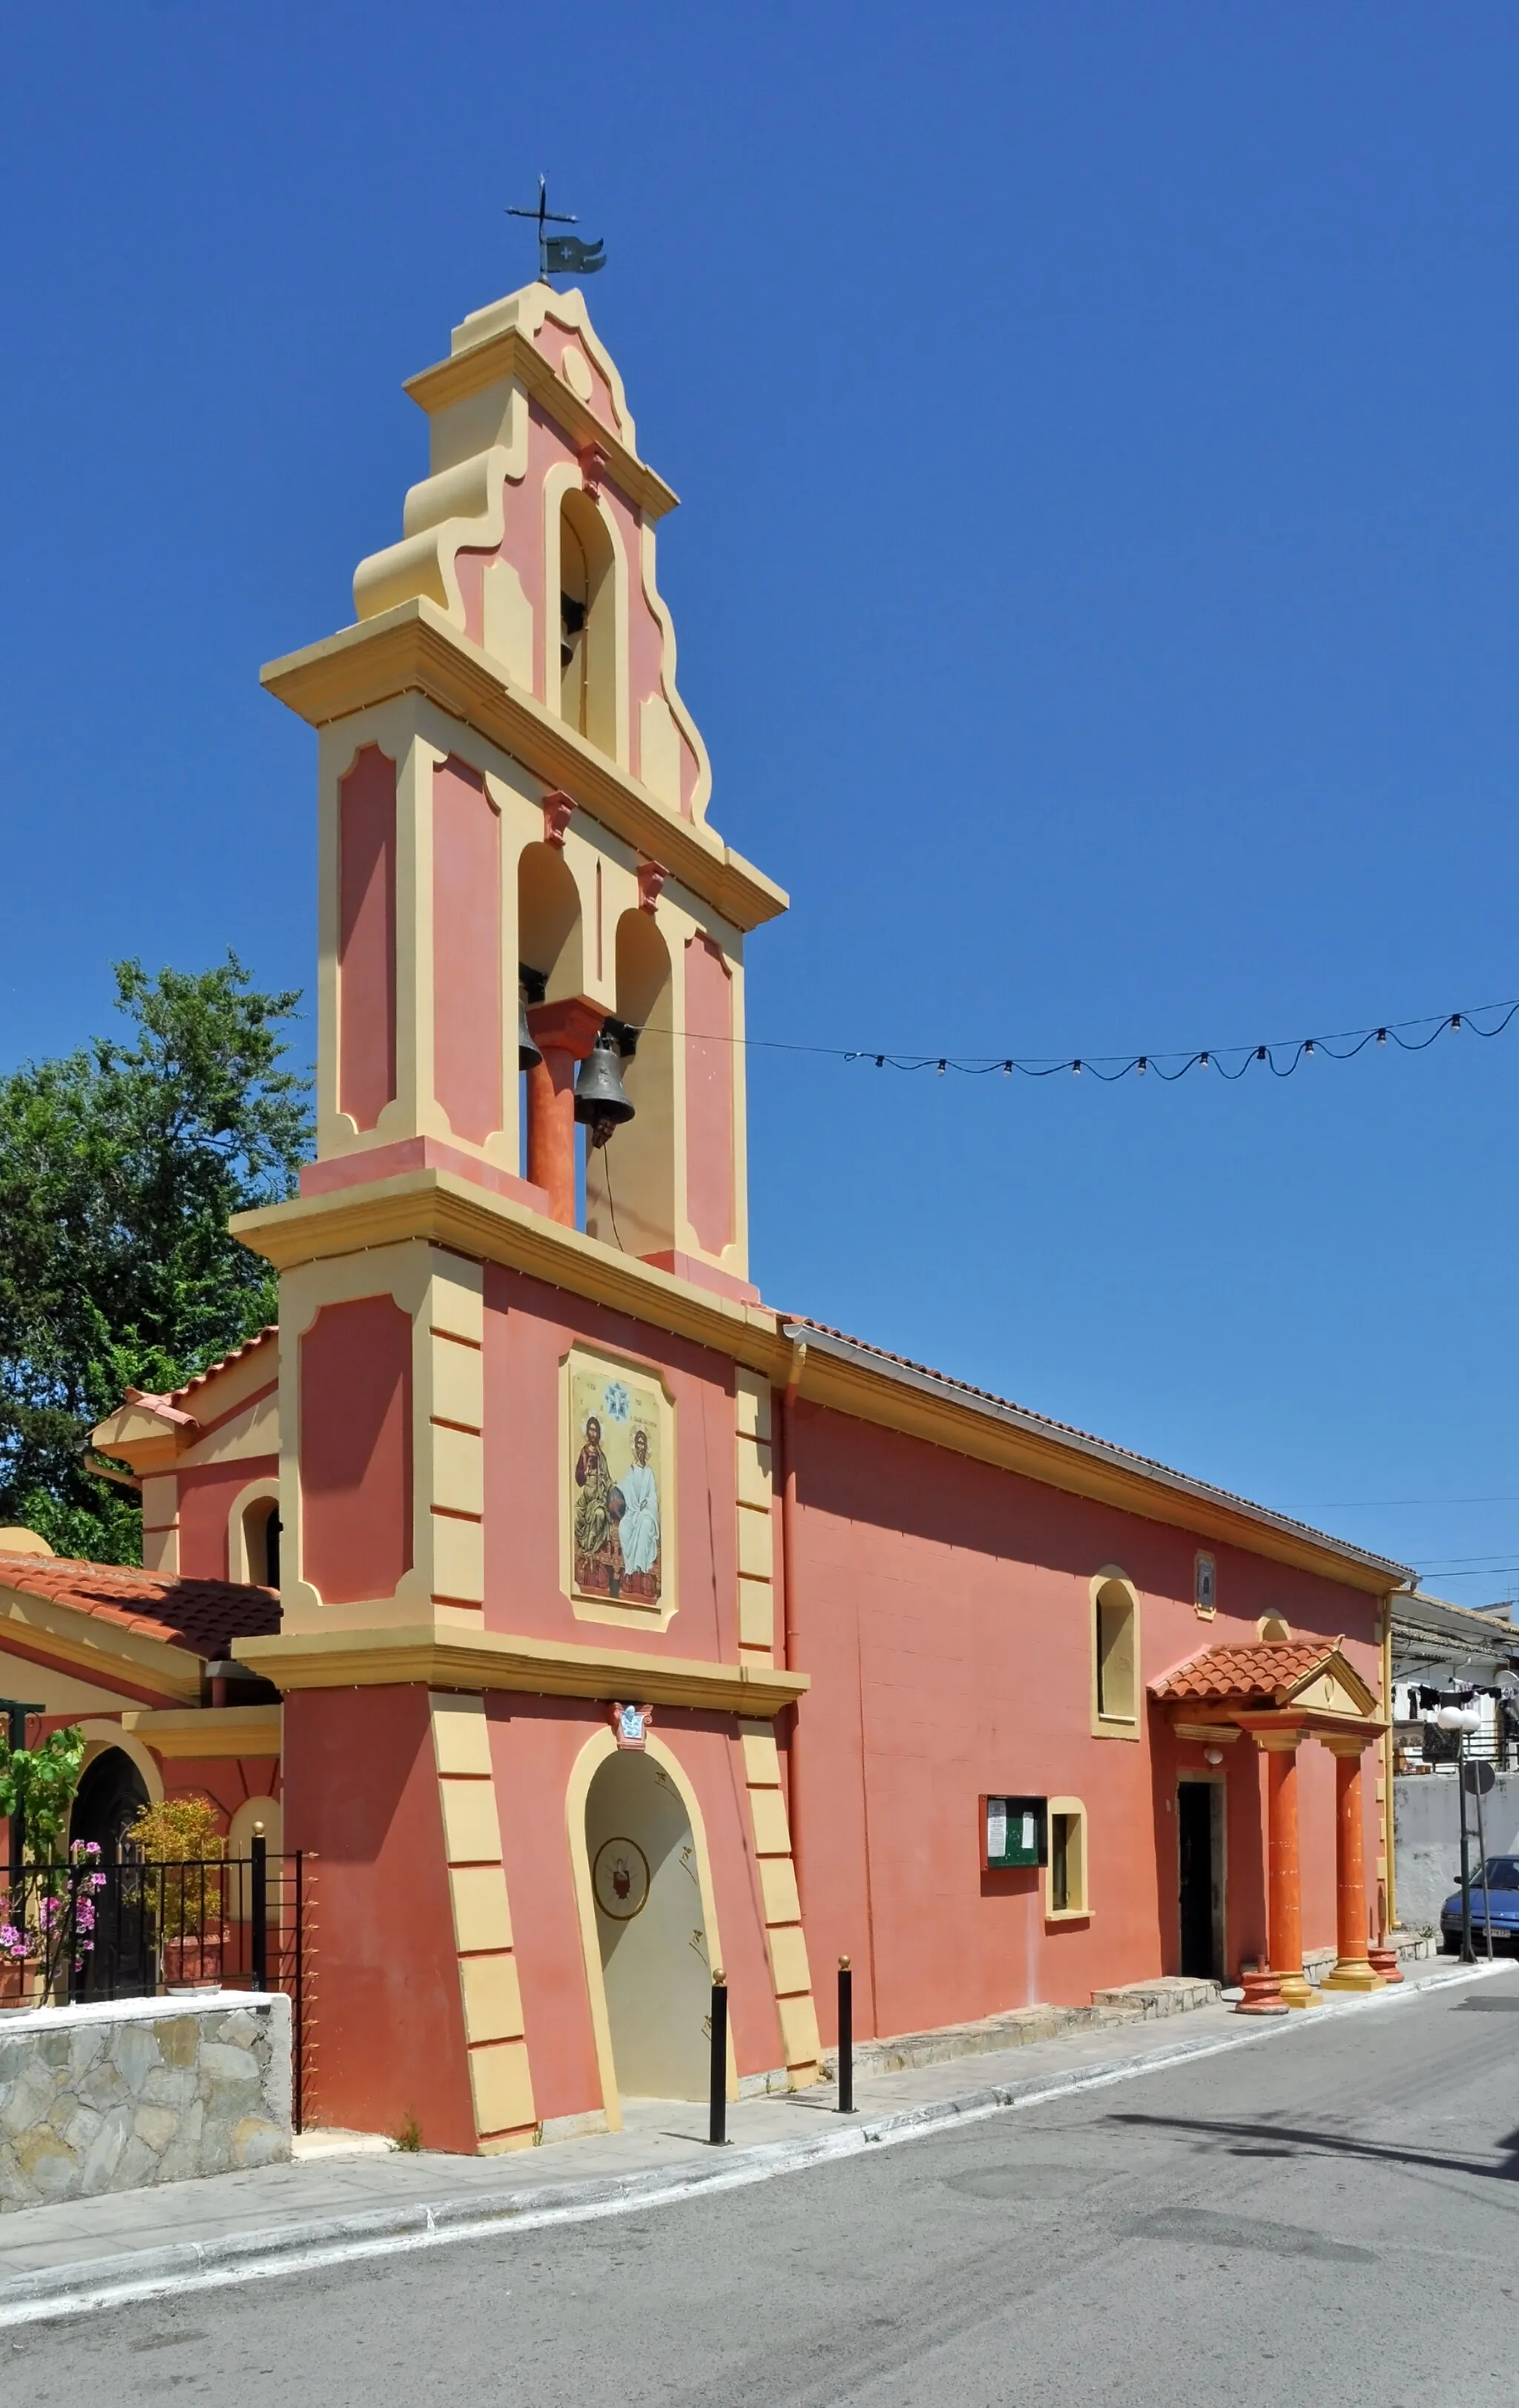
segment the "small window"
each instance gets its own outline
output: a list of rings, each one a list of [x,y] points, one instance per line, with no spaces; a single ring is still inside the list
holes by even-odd
[[[1049,1810],[1049,1850],[1046,1878],[1046,1917],[1052,1920],[1088,1917],[1086,1820],[1084,1806],[1077,1799],[1052,1799]]]
[[[278,1589],[279,1584],[279,1546],[281,1526],[277,1500],[265,1498],[256,1500],[245,1511],[243,1526],[247,1580],[253,1584]]]
[[[1097,1728],[1122,1724],[1137,1733],[1139,1676],[1138,1608],[1132,1586],[1121,1576],[1105,1576],[1094,1584],[1095,1710]]]
[[[1199,1618],[1212,1618],[1216,1611],[1216,1566],[1213,1555],[1199,1551],[1195,1557],[1195,1607]]]

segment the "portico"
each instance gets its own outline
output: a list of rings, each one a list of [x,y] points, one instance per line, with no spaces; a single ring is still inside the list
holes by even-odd
[[[1370,1963],[1365,1871],[1363,1757],[1387,1728],[1373,1693],[1342,1652],[1342,1642],[1263,1640],[1255,1644],[1210,1648],[1153,1684],[1151,1694],[1167,1711],[1178,1739],[1219,1745],[1248,1738],[1266,1759],[1267,1928],[1270,1986],[1253,1982],[1253,2004],[1279,2002],[1296,2010],[1317,2004],[1319,1995],[1303,1974],[1298,1750],[1315,1739],[1334,1756],[1336,1775],[1336,1962],[1323,1987],[1361,1993],[1380,1988],[1383,1980]]]

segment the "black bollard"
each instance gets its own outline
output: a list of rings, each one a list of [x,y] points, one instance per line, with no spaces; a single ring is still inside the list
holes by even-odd
[[[251,1979],[252,1990],[262,1992],[267,1990],[267,1919],[266,1840],[261,1824],[255,1827],[251,1841]]]
[[[841,1956],[838,1963],[838,2090],[837,2112],[850,2114],[853,2112],[853,2027],[852,1971],[849,1956]]]
[[[727,1996],[724,1973],[719,1970],[713,1973],[710,2015],[709,2107],[709,2145],[718,2146],[726,2145],[727,2016]]]

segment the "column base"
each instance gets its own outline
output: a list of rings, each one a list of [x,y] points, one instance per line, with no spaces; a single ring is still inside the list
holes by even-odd
[[[1400,1961],[1397,1949],[1387,1946],[1374,1946],[1368,1949],[1368,1959],[1373,1971],[1389,1985],[1404,1982]]]
[[[1236,2014],[1282,2015],[1290,2012],[1283,1996],[1280,1978],[1267,1967],[1241,1967],[1240,1981],[1245,1997],[1232,2009]]]
[[[1282,1973],[1279,1977],[1282,1998],[1289,2009],[1299,2010],[1311,2008],[1322,2002],[1320,1993],[1310,1985],[1303,1973],[1299,1971]]]
[[[1384,1985],[1383,1977],[1364,1958],[1340,1958],[1324,1979],[1322,1986],[1326,1991],[1363,1993],[1378,1990]]]

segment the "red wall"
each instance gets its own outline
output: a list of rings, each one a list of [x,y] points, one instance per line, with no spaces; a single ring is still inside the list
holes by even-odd
[[[386,1295],[324,1306],[300,1339],[301,1483],[301,1571],[328,1603],[390,1597],[412,1561],[411,1421],[412,1417],[411,1321]]]
[[[396,1039],[395,903],[396,765],[374,746],[365,746],[338,787],[338,1104],[361,1131],[372,1128],[395,1090]]]
[[[309,1885],[316,1959],[314,2018],[317,2045],[308,2121],[393,2134],[414,2114],[424,2147],[473,2153],[475,2136],[439,1799],[424,1688],[294,1692],[285,1702],[284,1844],[318,1853]]]
[[[1206,1624],[1192,1610],[1195,1535],[1070,1496],[802,1402],[795,1412],[795,1618],[811,1689],[798,1709],[791,1773],[803,1900],[814,1975],[847,1952],[855,1965],[859,2029],[890,2035],[1037,2002],[1087,2003],[1092,1989],[1178,1969],[1175,1778],[1206,1770],[1200,1747],[1179,1744],[1153,1706],[1139,1742],[1091,1736],[1090,1579],[1104,1564],[1121,1565],[1139,1594],[1143,1684],[1211,1645],[1255,1639],[1258,1615],[1282,1613],[1298,1634],[1338,1639],[1373,1686],[1380,1677],[1372,1598],[1216,1545],[1220,1612]],[[975,1816],[982,1791],[1078,1796],[1087,1809],[1090,1920],[1046,1928],[1035,1874],[981,1874]],[[1264,1945],[1262,1764],[1244,1740],[1224,1750],[1228,1800],[1227,1948],[1230,1966]],[[1334,1765],[1322,1746],[1306,1743],[1300,1756],[1305,1946],[1335,1940]],[[1367,1860],[1373,1899],[1378,1831],[1373,1758],[1368,1757]]]
[[[732,1361],[501,1268],[487,1264],[484,1282],[485,1627],[522,1635],[606,1644],[710,1660],[737,1661],[736,1409]],[[559,1363],[577,1341],[623,1354],[663,1374],[675,1399],[677,1556],[680,1609],[666,1630],[580,1623],[561,1586],[559,1487],[566,1475],[559,1381]]]
[[[179,1473],[178,1495],[180,1576],[225,1581],[229,1579],[229,1517],[235,1497],[252,1482],[279,1476],[279,1457],[272,1455],[241,1458],[222,1464],[186,1468]]]
[[[434,1088],[454,1135],[481,1144],[501,1125],[502,1050],[499,822],[480,776],[452,756],[435,768],[433,785]]]
[[[732,1240],[734,1230],[733,1009],[731,981],[719,950],[703,937],[688,941],[685,957],[687,1213],[699,1242],[709,1253],[719,1254]]]

